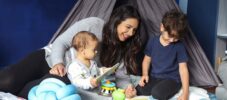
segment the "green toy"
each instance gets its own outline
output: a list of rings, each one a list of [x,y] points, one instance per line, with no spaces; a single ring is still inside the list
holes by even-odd
[[[119,89],[115,90],[112,94],[113,100],[125,100],[125,97],[124,90],[122,89],[117,88]]]

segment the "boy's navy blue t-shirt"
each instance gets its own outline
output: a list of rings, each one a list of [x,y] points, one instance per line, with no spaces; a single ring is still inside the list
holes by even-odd
[[[151,67],[150,65],[151,74],[150,74],[152,77],[166,79],[172,79],[178,81],[176,82],[180,82],[179,67],[179,63],[188,61],[188,58],[187,53],[184,46],[182,42],[180,41],[173,43],[170,44],[166,46],[163,46],[160,42],[160,36],[156,36],[156,37],[149,39],[149,40],[146,47],[144,52],[147,56],[151,57]]]

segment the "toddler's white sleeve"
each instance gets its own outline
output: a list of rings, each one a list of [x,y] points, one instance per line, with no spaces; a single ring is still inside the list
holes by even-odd
[[[67,71],[68,77],[72,84],[79,88],[86,89],[95,88],[91,85],[90,81],[92,77],[91,76],[87,76],[85,71],[80,68],[81,67],[78,63],[74,62],[72,63],[68,66],[68,70]]]

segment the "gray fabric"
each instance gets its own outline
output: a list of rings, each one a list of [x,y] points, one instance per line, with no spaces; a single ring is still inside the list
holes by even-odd
[[[224,86],[222,87],[225,87],[227,90],[227,61],[223,61],[220,65],[219,67],[218,74],[223,83]]]
[[[128,88],[126,87],[130,84],[132,84],[130,78],[130,77],[131,76],[127,75],[126,66],[125,68],[123,63],[121,63],[119,67],[116,71],[115,73],[116,79],[116,86],[123,89]]]
[[[126,67],[125,68],[123,63],[120,63],[120,65],[116,71],[115,74],[115,78],[116,86],[119,88],[123,89],[127,88],[127,86],[131,85],[135,87],[136,86],[137,86],[141,77],[142,76],[129,75],[127,74]]]
[[[183,42],[184,42],[190,58],[188,64],[190,75],[190,83],[195,86],[217,86],[220,82],[217,77],[214,71],[205,54],[195,37],[189,26],[189,34],[188,34]],[[138,6],[138,8],[142,18],[142,27],[140,31],[144,33],[148,33],[151,37],[155,35],[158,35],[159,31],[159,27],[163,14],[167,11],[173,8],[175,8],[179,9],[178,5],[176,4],[175,0],[131,0],[130,2],[136,6]],[[92,16],[96,16],[104,18],[104,20],[108,20],[108,18],[113,8],[116,1],[117,0],[79,0],[73,9],[57,32],[56,32],[54,36],[50,42],[53,42],[56,37],[71,25],[75,21],[85,17]],[[142,37],[146,37],[145,35]]]
[[[116,1],[117,0],[78,0],[77,2],[68,15],[65,20],[57,31],[54,35],[49,43],[49,44],[53,42],[56,38],[57,37],[73,24],[77,21],[78,21],[84,18],[91,17],[98,17],[102,19],[104,19],[104,21],[108,20]]]
[[[220,82],[217,77],[215,73],[204,52],[199,44],[190,28],[188,26],[189,32],[186,36],[185,40],[183,41],[185,45],[190,58],[188,64],[188,66],[190,74],[190,83],[195,86],[217,86]],[[162,17],[166,11],[167,11],[174,8],[179,9],[178,5],[176,4],[175,0],[136,0],[138,5],[138,8],[142,18],[143,24],[144,29],[140,31],[143,32],[147,33],[152,37],[155,35],[159,35],[159,28],[161,21]]]
[[[222,86],[218,86],[220,87],[217,87],[215,92],[217,99],[218,100],[227,100],[227,89]]]
[[[81,97],[81,100],[112,100],[112,97],[110,97],[99,95],[99,91],[100,93],[99,89],[95,88],[95,89],[88,91],[89,90],[78,89],[78,93]]]
[[[141,76],[130,75],[130,80],[131,78],[132,85],[137,86],[138,85],[141,78]]]

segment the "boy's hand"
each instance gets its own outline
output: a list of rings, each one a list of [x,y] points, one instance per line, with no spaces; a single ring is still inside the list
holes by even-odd
[[[57,64],[52,67],[53,68],[49,70],[49,73],[55,75],[57,75],[63,77],[66,73],[64,65],[60,63],[61,64]]]
[[[145,75],[146,76],[142,76],[139,82],[139,84],[142,88],[145,84],[146,82],[147,84],[149,80],[149,76]]]
[[[188,100],[188,96],[189,98],[188,94],[183,93],[183,94],[180,95],[177,100]]]
[[[90,82],[93,87],[97,87],[98,85],[96,78],[94,78],[92,77],[90,81]]]

